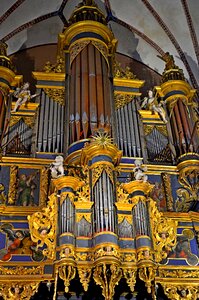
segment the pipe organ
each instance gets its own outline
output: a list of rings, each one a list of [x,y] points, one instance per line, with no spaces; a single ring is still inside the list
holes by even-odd
[[[186,82],[182,70],[167,61],[161,84],[151,88],[155,96],[143,97],[141,90],[145,81],[137,79],[129,67],[123,68],[115,60],[117,42],[106,21],[104,14],[93,1],[85,0],[78,5],[72,14],[67,25],[59,35],[56,64],[47,62],[42,72],[32,72],[36,83],[37,94],[34,102],[29,90],[29,100],[22,103],[15,109],[17,101],[22,101],[15,97],[23,78],[15,74],[14,69],[6,53],[6,46],[0,42],[0,133],[1,137],[0,188],[0,299],[33,299],[46,283],[49,288],[49,296],[54,300],[62,299],[60,293],[73,300],[68,292],[79,293],[82,299],[124,299],[124,293],[128,293],[129,299],[157,299],[164,294],[169,299],[197,299],[199,292],[199,251],[198,234],[199,230],[198,213],[199,186],[198,121],[194,109],[195,90]],[[173,60],[172,56],[167,55],[167,59]],[[187,297],[182,298],[183,292]],[[147,105],[142,105],[145,100]]]

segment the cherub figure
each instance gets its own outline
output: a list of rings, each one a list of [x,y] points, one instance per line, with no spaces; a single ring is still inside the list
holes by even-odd
[[[161,101],[158,103],[157,99],[153,96],[153,92],[154,91],[150,90],[148,92],[148,97],[144,97],[144,99],[141,105],[141,108],[148,109],[146,110],[151,110],[153,114],[154,113],[157,112],[160,117],[165,124],[168,122],[166,118],[166,114],[164,108],[162,106],[162,101]]]
[[[147,181],[148,177],[146,174],[143,173],[148,170],[147,169],[146,167],[142,167],[142,160],[135,160],[135,168],[133,169],[135,180],[139,180],[145,182]]]
[[[51,164],[50,168],[52,177],[54,179],[64,176],[63,158],[62,156],[56,156],[55,161]]]
[[[31,93],[29,89],[30,85],[27,81],[21,88],[17,88],[13,95],[18,99],[15,104],[15,106],[12,112],[16,112],[21,106],[23,104],[27,105],[27,102],[34,98],[38,96],[38,94],[31,95]]]

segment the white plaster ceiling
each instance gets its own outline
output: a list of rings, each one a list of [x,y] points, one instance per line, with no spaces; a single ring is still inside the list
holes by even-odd
[[[156,56],[168,51],[174,56],[176,64],[183,69],[186,77],[196,89],[199,85],[199,49],[198,45],[199,31],[199,20],[198,16],[199,6],[199,0],[95,0],[99,7],[104,12],[107,17],[108,23],[119,42],[117,51],[133,58],[147,65],[161,74],[164,69],[164,62]],[[51,44],[57,42],[57,36],[70,16],[75,6],[82,0],[0,0],[0,38],[8,44],[8,54],[12,54],[22,49],[44,44]]]

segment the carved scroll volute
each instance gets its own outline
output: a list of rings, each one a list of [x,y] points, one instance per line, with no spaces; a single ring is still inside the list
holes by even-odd
[[[3,297],[4,300],[29,300],[38,290],[38,289],[40,282],[29,282],[25,281],[27,282],[14,282],[4,283],[0,284],[0,296]]]
[[[31,238],[33,242],[37,243],[37,248],[41,248],[44,247],[43,254],[43,255],[52,260],[55,259],[55,255],[56,251],[55,252],[56,244],[56,237],[57,215],[57,198],[56,194],[52,194],[49,198],[49,201],[47,207],[43,208],[41,212],[37,212],[32,215],[33,216],[28,216],[29,226],[30,230]]]
[[[105,298],[105,300],[112,300],[113,298],[115,286],[118,285],[119,282],[122,276],[122,271],[120,267],[116,264],[106,265],[105,263],[103,264],[97,265],[94,270],[93,277],[97,285],[100,285],[102,289],[102,294]]]

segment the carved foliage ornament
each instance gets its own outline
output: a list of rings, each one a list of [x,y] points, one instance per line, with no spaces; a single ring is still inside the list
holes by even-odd
[[[84,266],[82,267],[77,267],[80,280],[80,282],[81,282],[85,292],[86,291],[88,290],[88,286],[90,281],[92,270],[93,269]]]
[[[65,90],[63,89],[47,88],[45,89],[44,90],[45,94],[51,99],[55,101],[59,104],[63,106],[64,104],[64,100]]]
[[[164,292],[169,299],[172,300],[197,300],[199,295],[199,287],[197,286],[185,285],[181,285],[177,286],[170,284],[160,284],[163,286]]]
[[[194,166],[189,166],[184,168],[179,172],[179,176],[178,180],[181,185],[186,189],[190,191],[191,199],[192,200],[198,200],[199,184],[199,165],[192,165]]]
[[[101,175],[103,171],[105,171],[113,184],[114,184],[113,173],[113,167],[110,166],[105,164],[102,164],[92,169],[92,186],[94,187],[96,183]]]
[[[167,253],[172,250],[172,246],[173,247],[176,245],[177,237],[177,221],[168,218],[164,218],[162,213],[159,212],[157,208],[156,202],[151,199],[150,200],[150,216],[152,231],[152,236],[154,248],[154,254],[155,260],[156,262],[160,262],[167,257]]]
[[[124,95],[124,93],[120,94],[119,93],[115,93],[114,96],[115,103],[116,109],[118,109],[122,107],[131,102],[132,102],[133,98],[134,100],[135,95],[125,93]]]
[[[4,300],[28,300],[37,292],[39,285],[40,282],[29,282],[25,281],[27,282],[14,282],[4,283],[0,284],[0,296],[2,296]]]
[[[12,116],[10,120],[9,126],[11,127],[18,123],[22,118],[23,121],[28,127],[33,128],[35,123],[35,117],[31,116],[32,117]]]
[[[107,300],[112,300],[113,298],[115,286],[118,285],[119,282],[122,276],[122,271],[118,265],[116,264],[107,265],[105,264],[99,264],[101,265],[97,265],[94,270],[93,277],[97,285],[100,285],[102,289],[102,294],[105,298]]]
[[[0,266],[0,275],[32,275],[39,275],[43,274],[44,271],[42,266],[34,267],[25,267],[21,266],[17,267],[6,267]]]
[[[46,247],[43,251],[43,255],[50,259],[55,259],[56,235],[57,213],[57,197],[55,193],[49,197],[49,201],[47,207],[43,208],[41,212],[37,212],[32,215],[33,216],[28,216],[29,226],[30,230],[31,238],[33,242],[37,243],[37,248],[39,248]]]
[[[70,281],[75,278],[76,272],[76,268],[74,266],[68,265],[69,266],[62,265],[64,266],[60,266],[58,270],[59,272],[59,277],[64,281],[65,291],[67,294],[69,290]]]
[[[136,282],[137,269],[127,268],[123,268],[123,274],[129,287],[130,287],[131,292],[134,292],[134,289]]]

